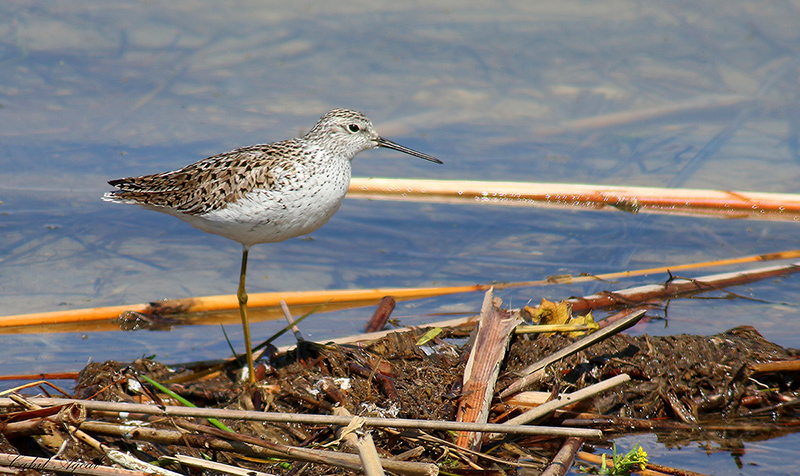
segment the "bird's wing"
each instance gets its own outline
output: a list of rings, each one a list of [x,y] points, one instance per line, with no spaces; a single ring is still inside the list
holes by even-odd
[[[156,208],[170,208],[187,214],[198,215],[213,209],[224,208],[228,204],[241,198],[248,192],[255,189],[270,190],[297,165],[289,151],[299,150],[296,139],[276,143],[244,147],[210,157],[170,172],[113,180],[108,183],[119,189],[106,195],[111,200],[133,203]]]

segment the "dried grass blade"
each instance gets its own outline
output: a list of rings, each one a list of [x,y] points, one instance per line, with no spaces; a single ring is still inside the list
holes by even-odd
[[[272,474],[234,466],[230,465],[184,455],[176,454],[177,455],[160,458],[160,460],[175,461],[185,465],[200,468],[211,471],[219,472],[239,476],[273,476]]]

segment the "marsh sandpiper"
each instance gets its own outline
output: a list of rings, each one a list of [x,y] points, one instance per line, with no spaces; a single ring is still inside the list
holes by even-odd
[[[174,171],[113,180],[108,183],[118,189],[104,195],[104,200],[122,203],[130,203],[174,216],[205,232],[216,234],[240,243],[243,248],[237,296],[241,315],[250,381],[255,382],[245,286],[248,251],[254,244],[285,241],[290,238],[311,233],[327,222],[339,208],[348,189],[351,175],[351,161],[360,152],[379,147],[392,149],[436,163],[443,163],[432,156],[418,152],[381,137],[365,114],[347,109],[333,109],[321,117],[314,127],[302,137],[273,143],[243,147],[204,159]]]

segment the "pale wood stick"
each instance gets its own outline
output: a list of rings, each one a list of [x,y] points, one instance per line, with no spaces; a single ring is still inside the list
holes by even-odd
[[[630,376],[626,374],[621,374],[577,391],[567,394],[562,394],[557,398],[532,409],[505,422],[510,425],[524,425],[539,419],[547,415],[552,411],[577,402],[598,394],[630,380]]]
[[[747,367],[757,374],[766,373],[789,372],[795,372],[800,371],[800,360],[788,360],[784,361],[773,361],[761,363],[749,363]]]
[[[338,427],[336,431],[336,436],[357,451],[363,467],[363,471],[366,476],[384,476],[385,474],[376,448],[373,440],[368,431],[365,431],[363,427],[363,417],[358,417],[353,420],[352,424],[345,427]],[[334,415],[341,416],[352,416],[348,410],[343,407],[338,407],[334,409]]]
[[[239,467],[184,455],[177,454],[173,456],[164,456],[158,460],[173,461],[186,465],[229,474],[236,476],[276,476],[272,474]]]
[[[340,417],[328,415],[320,415],[232,410],[210,408],[195,408],[171,406],[161,407],[154,405],[67,399],[44,397],[33,397],[28,400],[40,405],[51,406],[74,402],[82,403],[88,410],[96,410],[151,414],[162,416],[215,418],[292,423],[348,425],[353,417]],[[365,426],[380,428],[386,427],[452,431],[474,431],[517,434],[561,436],[574,436],[586,438],[602,438],[602,432],[595,430],[548,427],[517,426],[501,424],[482,424],[446,421],[366,417]],[[0,398],[0,408],[16,405],[10,398]]]
[[[292,315],[288,305],[285,300],[280,300],[280,306],[284,314],[284,316],[287,322],[292,325],[291,329],[295,336],[296,341],[299,342],[305,341],[300,330],[294,323],[294,319]]]
[[[368,476],[384,476],[385,474],[379,459],[377,450],[371,435],[369,432],[364,432],[364,435],[359,435],[356,439],[356,447],[362,461],[364,473]]]

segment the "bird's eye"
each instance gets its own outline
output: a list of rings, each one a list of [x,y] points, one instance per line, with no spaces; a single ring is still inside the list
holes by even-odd
[[[356,124],[349,124],[347,127],[348,131],[352,133],[356,133],[360,131],[360,127]]]

